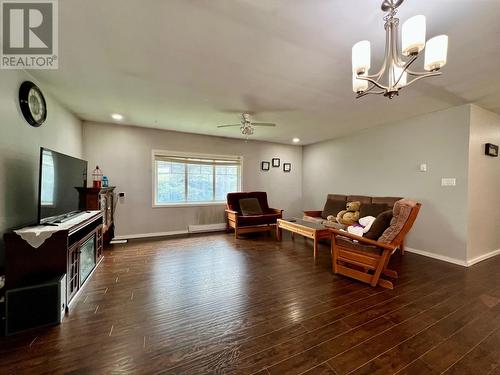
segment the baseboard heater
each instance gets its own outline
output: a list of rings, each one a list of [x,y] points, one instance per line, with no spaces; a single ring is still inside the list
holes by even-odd
[[[217,224],[196,225],[189,225],[188,228],[188,232],[191,233],[200,233],[213,232],[222,231],[226,230],[226,223],[219,223]]]

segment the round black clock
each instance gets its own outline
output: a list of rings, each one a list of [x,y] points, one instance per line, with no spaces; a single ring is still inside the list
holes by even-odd
[[[31,126],[38,127],[43,124],[46,119],[47,113],[46,101],[41,91],[33,82],[26,81],[21,84],[19,91],[19,101],[21,110],[25,119]]]

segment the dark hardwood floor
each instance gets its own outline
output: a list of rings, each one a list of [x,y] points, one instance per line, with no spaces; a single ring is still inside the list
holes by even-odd
[[[108,249],[103,262],[86,285],[61,325],[0,339],[0,374],[150,374],[330,374],[500,374],[500,257],[492,258],[468,269],[408,253],[404,256],[395,255],[391,261],[401,275],[393,291],[375,288],[332,274],[328,246],[321,246],[318,265],[313,263],[311,243],[298,237],[294,243],[287,236],[281,244],[266,235],[235,240],[232,235],[218,234],[206,236],[152,241],[135,241]]]

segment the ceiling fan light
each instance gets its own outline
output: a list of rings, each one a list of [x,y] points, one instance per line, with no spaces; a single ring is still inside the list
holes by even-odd
[[[361,93],[367,90],[368,88],[368,81],[360,79],[359,79],[357,74],[355,73],[353,73],[353,91],[356,93]],[[363,74],[358,76],[365,76],[368,74],[366,73]]]
[[[417,15],[409,19],[403,24],[402,31],[402,45],[403,55],[407,56],[419,54],[425,47],[426,33],[426,20],[425,16],[421,15]]]
[[[425,62],[424,67],[426,71],[433,71],[438,70],[445,66],[447,62],[448,40],[448,35],[440,35],[431,39],[427,42],[425,56]]]
[[[368,72],[371,66],[371,47],[370,42],[365,40],[366,41],[361,41],[355,44],[352,48],[352,66],[354,74],[363,74]]]

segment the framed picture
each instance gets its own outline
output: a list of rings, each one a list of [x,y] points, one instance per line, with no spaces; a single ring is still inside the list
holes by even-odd
[[[262,161],[261,164],[261,170],[264,171],[269,171],[270,169],[270,162],[266,161]]]
[[[485,144],[485,154],[489,156],[496,157],[500,156],[499,155],[499,147],[500,146],[489,143]]]
[[[291,163],[284,163],[283,166],[283,171],[287,173],[290,172],[291,172]]]
[[[272,167],[280,167],[280,159],[278,158],[273,158],[272,161]]]

